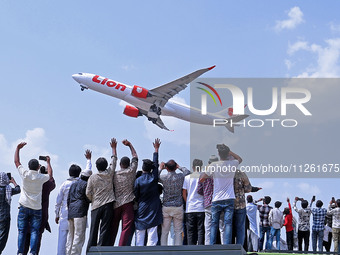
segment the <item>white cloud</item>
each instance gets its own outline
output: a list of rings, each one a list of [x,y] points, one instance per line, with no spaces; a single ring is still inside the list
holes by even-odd
[[[25,141],[27,144],[21,151],[20,158],[22,163],[27,162],[32,158],[38,158],[39,155],[48,155],[51,157],[51,161],[55,166],[58,159],[58,156],[54,154],[48,152],[46,148],[47,142],[48,140],[45,133],[45,130],[41,128],[36,128],[27,131],[24,138],[21,138],[11,144],[8,143],[4,135],[0,133],[0,157],[2,164],[10,166],[14,165],[13,161],[14,155],[15,150],[18,143]]]
[[[298,25],[304,22],[303,18],[303,14],[299,7],[295,6],[296,7],[291,8],[288,13],[288,19],[279,21],[276,21],[275,31],[280,31],[284,29],[293,29]]]
[[[311,48],[307,45],[309,44],[305,41],[298,41],[293,44],[289,44],[288,47],[287,53],[290,55],[292,55],[296,52],[302,50],[308,50]]]
[[[291,61],[287,59],[284,60],[286,61],[284,61],[287,68],[289,71],[291,69],[293,65],[292,61]]]
[[[340,38],[332,38],[325,41],[324,45],[317,44],[304,41],[299,41],[289,46],[287,52],[290,56],[289,61],[298,61],[301,66],[301,64],[306,64],[305,68],[295,77],[300,78],[336,78],[340,77]],[[336,109],[340,109],[340,101],[338,100],[340,93],[340,88],[337,79],[307,79],[294,79],[289,86],[296,87],[303,87],[309,90],[312,96],[311,100],[308,104],[308,109],[312,114],[313,116],[309,118],[302,118],[298,123],[305,123],[322,124],[327,122],[337,120],[340,116],[340,112]],[[306,54],[303,59],[313,59],[305,63],[301,63],[301,59],[295,58],[295,54],[300,51],[304,51]],[[298,65],[297,62],[294,67]]]
[[[340,77],[340,65],[339,61],[340,53],[340,38],[335,38],[333,39],[324,40],[326,44],[324,47],[320,45],[316,44],[310,44],[305,41],[299,41],[291,45],[289,44],[288,48],[287,53],[292,56],[297,52],[302,50],[310,52],[315,55],[317,59],[317,63],[312,66],[308,65],[308,68],[296,77],[303,78],[321,78]]]
[[[321,192],[320,188],[318,186],[303,182],[304,183],[300,183],[296,186],[298,187],[300,191],[304,193],[304,195],[309,195],[311,197],[314,195],[319,195]],[[305,199],[307,199],[306,197]]]

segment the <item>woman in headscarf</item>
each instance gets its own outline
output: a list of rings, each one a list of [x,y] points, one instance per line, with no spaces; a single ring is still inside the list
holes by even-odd
[[[10,209],[11,199],[12,195],[18,194],[21,190],[19,185],[15,182],[14,178],[9,179],[9,177],[6,173],[2,172],[0,172],[0,254],[1,254],[5,247],[7,242],[9,232],[10,224]],[[16,188],[13,188],[8,184],[12,183],[15,187]]]

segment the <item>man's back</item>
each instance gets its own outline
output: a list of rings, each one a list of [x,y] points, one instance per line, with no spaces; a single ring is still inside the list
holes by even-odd
[[[247,176],[244,172],[242,172],[239,170],[237,170],[234,177],[234,187],[235,199],[235,203],[234,205],[235,209],[242,209],[246,207],[245,198],[245,193],[247,193],[251,192],[252,188],[252,187]]]
[[[204,212],[204,197],[201,195],[197,193],[198,185],[198,184],[200,173],[196,172],[186,176],[183,183],[183,189],[186,189],[187,191],[186,213],[197,212]]]
[[[280,229],[282,227],[283,223],[283,212],[281,212],[279,208],[274,208],[270,211],[269,216],[269,221],[271,225],[274,229]]]
[[[63,219],[67,220],[68,218],[68,212],[67,201],[70,188],[73,182],[77,181],[79,179],[71,177],[65,181],[60,187],[59,192],[57,196],[55,209],[56,217],[59,217],[62,221]],[[64,223],[60,223],[63,224],[65,224],[67,228],[67,222]]]
[[[86,191],[86,195],[92,203],[91,210],[98,208],[101,206],[114,201],[115,199],[115,194],[113,188],[113,178],[114,172],[116,165],[117,157],[113,155],[112,161],[109,167],[104,171],[93,174],[89,177],[87,186]]]
[[[68,219],[79,218],[86,216],[89,206],[89,201],[86,196],[86,193],[87,181],[83,180],[84,179],[79,179],[71,185],[69,192],[68,201]]]
[[[324,229],[324,222],[327,211],[325,208],[317,207],[312,209],[313,219],[313,223],[312,230],[316,231],[320,231]]]
[[[258,234],[257,227],[257,206],[253,203],[251,202],[250,204],[249,201],[246,205],[246,210],[247,216],[249,220],[250,225],[250,229],[256,234]]]
[[[115,195],[115,199],[116,199],[114,207],[117,208],[127,203],[132,202],[135,197],[133,192],[134,188],[134,184],[136,175],[136,171],[138,166],[138,158],[134,157],[133,157],[131,161],[131,165],[127,168],[116,171],[115,170],[113,180]]]
[[[49,178],[50,178],[48,174],[41,174],[34,170],[27,170],[21,165],[19,166],[18,167],[18,171],[23,181],[22,190],[19,200],[19,204],[28,208],[35,210],[40,210],[42,207],[41,203],[42,199],[42,187],[45,182],[49,180]]]
[[[298,209],[296,205],[296,201],[295,201],[293,206],[294,210],[298,213],[299,217],[298,229],[301,231],[309,231],[310,229],[310,216],[312,212],[311,213],[311,208],[308,206],[305,208]]]
[[[332,216],[332,228],[340,228],[340,207],[336,207],[336,208],[329,210],[329,212]]]
[[[213,202],[222,200],[231,199],[235,199],[234,186],[234,177],[236,169],[240,161],[237,160],[226,160],[222,161],[215,162],[208,166],[208,170],[207,174],[212,176],[214,180]]]
[[[270,210],[271,212],[272,207],[266,204],[265,204],[261,206],[258,206],[260,221],[259,225],[263,227],[268,227],[269,225],[269,219],[268,221],[269,215]]]
[[[183,168],[183,172],[177,173],[174,171],[167,172],[167,174],[165,175],[160,175],[159,180],[160,178],[160,181],[163,185],[163,206],[170,207],[178,207],[182,205],[183,203],[182,194],[182,190],[184,179],[187,174],[191,174],[189,170],[185,168]]]

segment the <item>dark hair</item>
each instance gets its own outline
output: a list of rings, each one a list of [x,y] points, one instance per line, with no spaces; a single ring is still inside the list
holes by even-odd
[[[158,191],[159,195],[162,195],[163,191],[163,185],[159,183],[158,184]]]
[[[139,170],[136,172],[136,179],[140,177],[141,176],[143,172]]]
[[[37,170],[39,169],[39,165],[40,165],[37,159],[31,159],[28,164],[29,169],[32,170]]]
[[[308,205],[308,201],[306,200],[302,200],[301,203],[302,208],[305,209],[306,209]]]
[[[265,204],[269,204],[271,201],[271,197],[269,196],[265,196],[263,201],[264,201]]]
[[[172,159],[168,161],[165,165],[167,169],[171,171],[175,171],[177,166],[177,162],[176,164],[175,160]]]
[[[122,168],[128,168],[130,165],[130,159],[129,158],[125,156],[126,157],[122,157],[120,161],[120,164]]]
[[[254,202],[253,201],[253,197],[251,195],[247,195],[247,198],[246,199],[248,203]]]
[[[90,176],[87,176],[81,175],[80,178],[81,179],[85,181],[88,181],[89,177]]]
[[[200,172],[201,167],[203,166],[203,161],[199,159],[194,159],[193,162],[193,167],[195,171],[198,167]]]
[[[216,146],[220,157],[222,161],[223,160],[226,160],[229,155],[230,149],[229,147],[224,144],[217,144],[217,146]]]
[[[321,208],[323,206],[323,202],[321,200],[317,200],[316,205],[317,207]]]
[[[98,158],[96,162],[96,166],[98,170],[99,171],[101,172],[106,170],[108,165],[108,163],[106,159],[102,157]]]
[[[288,215],[290,212],[289,208],[287,207],[286,207],[283,212],[283,214]]]
[[[152,161],[148,159],[144,159],[143,161],[142,170],[146,172],[151,172],[151,170],[152,170],[154,166],[153,161]]]
[[[337,199],[336,202],[337,206],[340,207],[340,199]]]
[[[276,201],[274,205],[275,205],[275,208],[279,208],[282,204],[282,202],[278,201]]]
[[[81,169],[78,165],[74,164],[72,164],[69,169],[69,176],[74,177],[79,177],[80,173],[81,173]]]

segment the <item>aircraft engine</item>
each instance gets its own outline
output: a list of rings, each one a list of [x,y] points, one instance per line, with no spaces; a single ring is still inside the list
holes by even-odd
[[[132,106],[128,105],[126,105],[126,106],[123,113],[124,114],[130,117],[134,117],[136,118],[141,115],[138,109]]]
[[[148,90],[142,87],[134,85],[133,89],[132,90],[131,95],[135,96],[133,97],[142,98],[147,98],[149,94]]]

